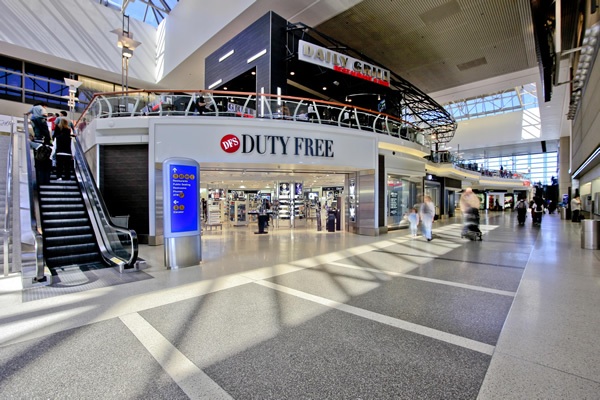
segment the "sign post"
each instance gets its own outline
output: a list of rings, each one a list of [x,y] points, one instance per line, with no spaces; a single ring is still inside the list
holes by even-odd
[[[165,265],[170,269],[198,265],[201,261],[201,229],[199,203],[199,164],[194,160],[182,158],[169,158],[163,162],[163,199],[164,213]]]

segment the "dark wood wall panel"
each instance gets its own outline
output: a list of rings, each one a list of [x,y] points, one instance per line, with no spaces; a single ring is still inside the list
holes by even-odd
[[[288,56],[287,51],[287,35],[286,31],[287,25],[287,21],[282,17],[276,14],[272,14],[271,23],[271,68],[270,75],[271,77],[272,93],[276,93],[277,87],[281,87],[284,96],[287,92],[287,79],[288,77],[287,64],[286,60]]]
[[[271,17],[273,13],[269,12],[248,27],[205,59],[205,88],[222,78],[224,84],[256,66],[256,79],[257,87],[256,91],[259,91],[260,87],[264,87],[266,93],[272,93],[271,88],[270,66],[271,40]],[[264,49],[267,49],[267,54],[250,63],[246,63],[248,59],[259,52]],[[231,50],[235,53],[220,63],[219,58]]]
[[[148,144],[140,145],[100,145],[100,189],[111,216],[122,215],[129,215],[129,228],[134,229],[138,235],[140,243],[145,243],[149,232],[148,164]]]

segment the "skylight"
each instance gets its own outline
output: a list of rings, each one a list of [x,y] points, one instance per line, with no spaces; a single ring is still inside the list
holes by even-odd
[[[100,3],[107,7],[122,11],[131,18],[136,19],[157,27],[162,21],[172,10],[177,4],[179,0],[100,0]],[[91,0],[96,2],[99,0]]]
[[[522,111],[538,107],[536,88],[535,84],[528,84],[518,87],[509,89],[501,92],[453,102],[445,105],[444,108],[453,115],[456,121],[478,118],[483,117],[517,111]]]

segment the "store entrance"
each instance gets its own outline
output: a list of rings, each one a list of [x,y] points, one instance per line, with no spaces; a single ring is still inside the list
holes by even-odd
[[[201,207],[204,232],[218,231],[248,227],[250,231],[257,231],[260,218],[267,214],[266,231],[293,229],[320,232],[327,232],[331,227],[331,219],[335,219],[333,231],[347,231],[345,217],[348,211],[344,197],[348,197],[347,182],[347,174],[321,171],[299,173],[270,170],[232,169],[228,170],[205,168],[201,168]]]

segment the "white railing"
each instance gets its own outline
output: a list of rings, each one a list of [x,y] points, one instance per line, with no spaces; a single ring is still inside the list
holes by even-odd
[[[349,128],[367,132],[383,134],[413,142],[429,148],[430,144],[429,133],[410,123],[393,116],[375,111],[340,103],[288,96],[224,91],[204,91],[177,93],[166,91],[130,91],[122,92],[96,94],[90,104],[79,119],[78,127],[87,126],[94,118],[107,118],[149,116],[203,116],[271,119],[302,123],[311,123]],[[85,119],[85,124],[80,123]]]

